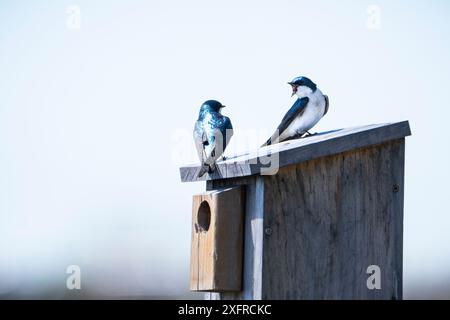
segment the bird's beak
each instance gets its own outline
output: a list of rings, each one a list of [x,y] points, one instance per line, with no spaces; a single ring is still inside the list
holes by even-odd
[[[222,106],[221,108],[225,108],[227,106],[223,105]]]
[[[291,97],[295,95],[297,91],[297,86],[290,83],[289,83],[292,87],[292,92]]]

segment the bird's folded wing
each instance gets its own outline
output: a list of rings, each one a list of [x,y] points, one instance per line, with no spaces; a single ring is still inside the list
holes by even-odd
[[[220,135],[215,137],[216,142],[217,150],[214,150],[218,153],[217,156],[218,156],[222,155],[230,140],[233,134],[233,128],[231,122],[229,118],[225,116],[223,116],[220,121],[220,125],[218,128],[220,131]]]
[[[280,134],[286,130],[288,126],[292,123],[292,121],[303,113],[307,104],[309,100],[309,98],[308,97],[304,97],[296,100],[296,101],[290,109],[285,115],[282,120],[277,129],[278,133]]]
[[[195,125],[193,134],[194,138],[195,144],[200,161],[203,161],[205,156],[204,151],[205,141],[207,141],[206,133],[205,132],[201,126],[201,124],[198,120]]]
[[[229,140],[233,134],[233,128],[231,122],[229,118],[225,116],[223,116],[221,120],[220,127],[220,129],[222,133],[225,137],[226,134],[228,136],[226,140]]]

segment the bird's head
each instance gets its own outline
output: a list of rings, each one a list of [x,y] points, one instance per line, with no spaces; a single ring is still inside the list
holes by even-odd
[[[219,112],[220,114],[221,109],[225,107],[225,106],[220,103],[219,101],[213,100],[208,100],[204,102],[201,107],[200,112],[209,111]]]
[[[306,77],[301,76],[293,79],[293,80],[287,83],[292,86],[292,94],[291,96],[295,95],[295,94],[300,98],[304,97],[316,91],[317,87],[316,84]]]

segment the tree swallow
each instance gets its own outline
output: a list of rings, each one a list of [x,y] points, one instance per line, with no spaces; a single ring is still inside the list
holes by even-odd
[[[285,115],[274,134],[267,141],[263,146],[269,145],[292,139],[300,138],[312,128],[328,111],[329,103],[328,97],[322,93],[312,81],[306,77],[301,76],[293,79],[292,81],[287,83],[292,87],[292,96],[297,95],[298,98],[291,108]]]
[[[233,134],[233,128],[230,119],[220,113],[222,108],[225,107],[219,101],[213,100],[208,100],[203,103],[200,109],[198,120],[196,121],[193,133],[194,139],[201,165],[201,169],[197,177],[203,176],[206,172],[211,173],[215,170],[215,162],[223,153]]]

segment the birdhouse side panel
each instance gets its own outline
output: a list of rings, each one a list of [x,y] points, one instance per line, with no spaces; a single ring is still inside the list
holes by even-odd
[[[404,138],[385,143],[313,160],[283,168],[276,175],[264,177],[264,227],[267,231],[264,235],[263,254],[262,299],[402,299],[402,248],[403,224],[404,156]]]

